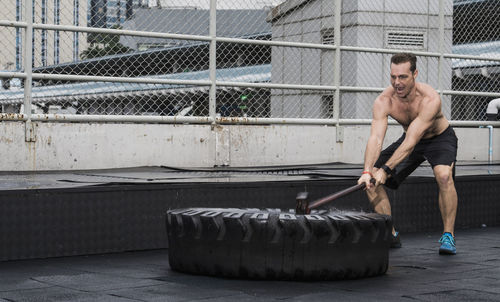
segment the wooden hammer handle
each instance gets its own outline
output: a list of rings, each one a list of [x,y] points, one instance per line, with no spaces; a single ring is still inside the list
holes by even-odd
[[[365,183],[361,183],[343,190],[324,197],[314,201],[309,205],[308,209],[313,209],[318,207],[324,204],[332,201],[339,198],[351,193],[359,190],[365,188]],[[375,179],[373,177],[370,182],[373,184],[375,183]]]

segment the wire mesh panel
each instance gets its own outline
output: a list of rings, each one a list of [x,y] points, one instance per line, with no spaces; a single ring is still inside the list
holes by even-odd
[[[500,1],[469,1],[454,1],[453,20],[453,53],[458,54],[500,58],[500,5]],[[451,64],[453,69],[452,89],[458,91],[468,91],[496,93],[500,92],[500,62],[496,61],[463,59],[453,59]],[[464,120],[485,120],[487,103],[496,97],[473,96],[453,95],[453,119]]]
[[[251,118],[262,117],[267,118],[271,116],[270,99],[270,90],[262,88],[219,88],[216,93],[217,101],[216,112],[218,117],[253,117]]]
[[[326,90],[305,90],[283,89],[271,89],[271,117],[276,118],[301,118],[324,119],[332,119],[335,113],[334,110],[334,92]]]
[[[56,84],[32,87],[32,113],[47,114],[81,114],[104,115],[151,115],[174,116],[193,116],[206,115],[208,111],[208,88],[201,86],[137,83],[97,82],[78,82],[62,81]],[[24,112],[21,107],[23,103],[24,91],[20,89],[13,89],[0,95],[0,102],[9,106],[11,112],[16,113]]]
[[[373,102],[378,95],[378,93],[362,92],[342,92],[340,96],[340,117],[344,119],[352,119],[356,118],[363,119],[368,119],[372,118],[372,106]]]

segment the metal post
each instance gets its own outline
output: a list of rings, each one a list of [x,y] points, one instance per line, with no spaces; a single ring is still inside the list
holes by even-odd
[[[489,138],[488,155],[488,164],[491,164],[493,160],[493,126],[491,125],[488,125],[484,126],[479,126],[479,128],[488,128],[489,130]]]
[[[334,42],[336,47],[335,51],[334,64],[334,83],[335,89],[333,102],[334,102],[333,109],[334,107],[334,118],[336,121],[336,142],[343,142],[343,132],[339,122],[340,120],[340,98],[341,72],[340,74],[341,66],[341,51],[340,47],[341,41],[341,20],[342,0],[335,0],[335,9]]]
[[[25,141],[30,142],[34,141],[34,129],[31,120],[32,87],[32,79],[33,45],[32,41],[33,35],[33,0],[26,0],[25,5],[25,17],[27,25],[25,29],[25,38],[24,49],[25,53],[24,60],[24,67],[26,76],[24,82],[24,112],[23,112],[26,117],[25,128]]]
[[[493,127],[492,125],[488,125],[489,133],[489,141],[488,156],[488,160],[489,164],[491,164],[493,160]]]
[[[210,37],[209,58],[209,79],[211,83],[209,93],[209,115],[215,124],[216,112],[216,6],[217,0],[210,0],[210,10],[209,33]]]
[[[439,0],[439,55],[440,55],[438,59],[438,90],[440,95],[441,101],[443,97],[443,87],[442,78],[443,74],[444,54],[444,4],[444,0]]]

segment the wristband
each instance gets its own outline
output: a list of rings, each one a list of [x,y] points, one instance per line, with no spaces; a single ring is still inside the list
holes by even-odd
[[[384,170],[388,177],[389,176],[393,176],[394,172],[391,168],[384,164],[381,168]]]
[[[364,171],[363,170],[362,175],[367,174],[368,174],[372,177],[373,177],[372,173],[369,171]]]

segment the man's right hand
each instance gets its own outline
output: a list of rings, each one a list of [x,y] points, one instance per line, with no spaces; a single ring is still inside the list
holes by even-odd
[[[375,183],[374,185],[371,181],[372,177],[373,178],[371,173],[368,173],[364,172],[358,180],[358,184],[365,183],[365,188],[368,190],[370,190],[375,187]]]

